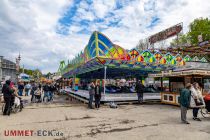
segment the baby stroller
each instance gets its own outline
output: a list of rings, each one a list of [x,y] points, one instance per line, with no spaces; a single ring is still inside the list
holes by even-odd
[[[13,99],[12,97],[12,101],[10,109],[12,113],[13,112],[14,113],[21,112],[24,106],[23,105],[23,99],[22,101],[21,97],[16,97],[16,95]],[[2,106],[2,112],[4,112],[5,106],[6,105],[5,102]]]
[[[209,117],[210,117],[210,94],[206,95],[204,98],[205,104],[206,106],[205,107],[201,109],[201,113],[204,118]]]
[[[41,90],[38,88],[34,93],[35,97],[35,101],[36,103],[40,103],[42,101],[41,98]]]

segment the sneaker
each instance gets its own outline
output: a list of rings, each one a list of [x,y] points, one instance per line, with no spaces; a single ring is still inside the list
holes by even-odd
[[[186,124],[190,124],[187,120],[185,123]]]
[[[196,120],[198,118],[193,117],[193,120]]]

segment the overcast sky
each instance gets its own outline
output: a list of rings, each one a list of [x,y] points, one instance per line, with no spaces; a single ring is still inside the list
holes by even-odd
[[[135,47],[139,40],[178,23],[183,22],[184,24],[184,30],[186,33],[188,24],[193,21],[193,19],[201,17],[206,17],[210,18],[210,4],[209,0],[115,0],[45,0],[0,0],[0,55],[2,55],[9,59],[14,61],[20,52],[22,58],[21,65],[24,64],[25,68],[30,68],[32,69],[39,68],[45,73],[49,71],[53,72],[57,71],[60,61],[71,59],[79,52],[84,49],[92,32],[98,30],[106,35],[116,44],[128,49]]]

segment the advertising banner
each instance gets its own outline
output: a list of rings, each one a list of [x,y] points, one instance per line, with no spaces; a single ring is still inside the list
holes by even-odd
[[[178,34],[182,29],[183,28],[181,23],[180,23],[176,25],[164,30],[149,37],[149,40],[150,44],[153,44],[159,41],[165,40],[166,39]]]

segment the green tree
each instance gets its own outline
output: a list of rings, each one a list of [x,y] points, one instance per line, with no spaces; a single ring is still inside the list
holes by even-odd
[[[32,76],[34,79],[38,79],[42,77],[42,73],[39,69],[35,69],[33,72]]]
[[[189,32],[188,32],[185,34],[180,34],[178,37],[178,39],[176,38],[172,40],[170,44],[175,47],[178,45],[179,46],[194,45],[198,45],[198,35],[202,35],[203,41],[205,41],[210,40],[210,19],[206,18],[200,18],[196,19],[192,22],[190,23],[189,28]]]
[[[193,45],[197,45],[198,43],[198,35],[202,35],[203,41],[205,41],[210,40],[210,19],[206,18],[197,18],[199,19],[195,19],[192,23],[191,22],[189,26],[190,30],[188,33],[188,35],[190,38],[191,44]]]
[[[185,46],[190,44],[190,38],[188,34],[180,34],[179,36],[178,34],[178,39],[176,38],[171,41],[170,45],[174,47],[181,46]]]
[[[31,76],[33,75],[33,70],[29,69],[24,69],[24,73]],[[23,73],[23,68],[20,68],[20,72]]]
[[[46,74],[47,79],[48,78],[52,75],[49,71],[47,74]]]

